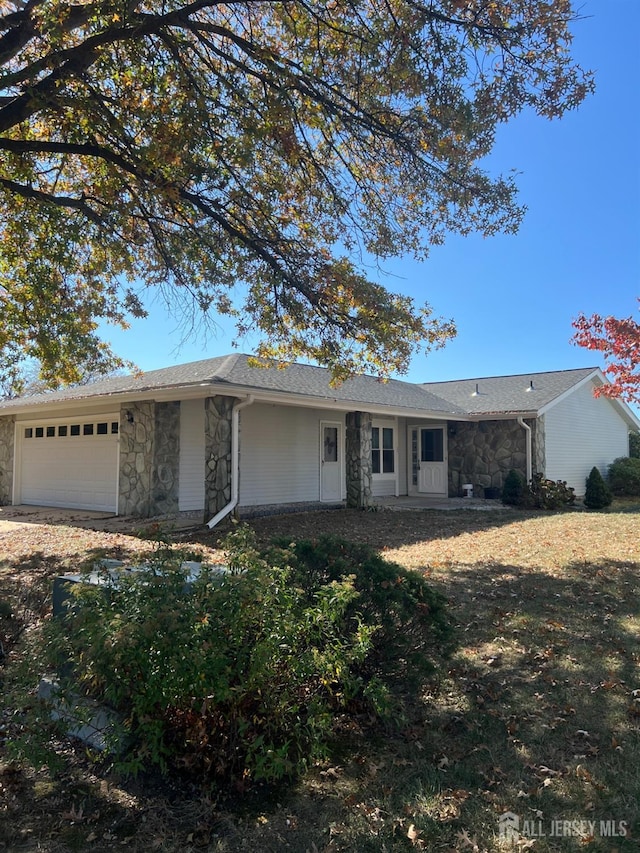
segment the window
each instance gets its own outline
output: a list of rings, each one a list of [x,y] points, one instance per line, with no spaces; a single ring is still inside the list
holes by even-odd
[[[94,426],[91,422],[90,424],[84,424],[83,427],[83,435],[88,436],[93,435],[94,431]]]
[[[68,434],[68,428],[66,425],[62,425],[58,427],[58,436],[61,437],[66,437]]]
[[[44,436],[44,428],[42,427],[36,427],[35,430],[35,436],[36,438],[40,438]]]
[[[70,435],[73,436],[79,436],[80,434],[80,425],[75,424],[77,425],[71,425],[70,428]]]
[[[442,462],[444,459],[444,430],[441,428],[425,428],[421,430],[421,462]]]
[[[56,431],[54,426],[47,426],[46,431],[46,436],[49,437],[55,437]]]
[[[338,428],[331,426],[324,426],[323,451],[323,462],[338,462]]]
[[[108,423],[104,422],[101,422],[97,424],[96,431],[98,435],[107,435],[108,433]]]
[[[372,474],[394,474],[395,466],[394,439],[394,429],[391,427],[372,427]]]
[[[119,424],[116,420],[116,422],[111,422],[111,434],[118,434],[119,430]]]
[[[25,428],[25,434],[24,432],[25,438],[32,438],[33,436],[33,428]]]

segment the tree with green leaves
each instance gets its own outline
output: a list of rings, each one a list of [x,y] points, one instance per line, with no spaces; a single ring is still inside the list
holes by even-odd
[[[441,344],[454,333],[453,325],[367,277],[366,266],[401,254],[422,258],[450,232],[516,232],[523,213],[512,176],[490,176],[481,163],[493,146],[497,127],[526,108],[551,119],[578,105],[592,88],[592,78],[572,60],[570,26],[576,15],[569,0],[295,0],[291,2],[151,0],[0,0],[0,369],[8,372],[26,356],[38,359],[48,383],[77,381],[85,370],[112,369],[119,361],[96,334],[101,319],[125,326],[128,317],[144,316],[145,292],[159,293],[191,330],[224,314],[234,316],[240,336],[249,329],[261,334],[260,356],[288,359],[305,356],[331,368],[338,379],[352,371],[405,372],[412,354]]]

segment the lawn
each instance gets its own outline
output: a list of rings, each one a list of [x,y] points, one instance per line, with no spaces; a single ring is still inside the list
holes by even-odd
[[[412,714],[395,728],[373,733],[363,725],[343,726],[335,762],[316,767],[292,787],[256,787],[243,792],[206,790],[176,778],[119,779],[102,762],[92,763],[80,746],[56,741],[59,768],[33,770],[4,756],[0,761],[0,849],[10,850],[245,851],[442,851],[636,851],[640,843],[640,507],[628,506],[607,513],[460,512],[327,512],[257,519],[251,524],[262,541],[277,533],[294,539],[328,533],[370,543],[390,559],[422,572],[447,596],[458,633],[458,648],[436,679],[415,699]],[[19,736],[31,717],[10,698],[29,644],[47,610],[46,592],[51,577],[91,553],[123,555],[146,546],[134,537],[42,525],[0,537],[0,599],[11,603],[15,617],[0,616],[7,654],[4,670],[6,699],[0,722],[0,749]],[[517,816],[522,834],[517,844],[499,838],[499,817],[507,811]],[[191,534],[179,541],[202,548],[213,559],[222,560],[214,534]]]

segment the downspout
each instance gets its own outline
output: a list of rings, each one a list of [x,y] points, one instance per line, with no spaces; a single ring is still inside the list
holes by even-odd
[[[533,475],[532,470],[532,431],[530,426],[526,423],[522,417],[518,417],[517,422],[526,432],[526,475],[527,483],[530,483]]]
[[[246,399],[235,404],[232,410],[232,452],[231,479],[231,497],[230,502],[217,513],[211,520],[207,522],[207,526],[212,529],[230,513],[234,510],[237,505],[239,498],[239,412],[244,408],[250,405],[254,402],[254,396],[249,394]]]

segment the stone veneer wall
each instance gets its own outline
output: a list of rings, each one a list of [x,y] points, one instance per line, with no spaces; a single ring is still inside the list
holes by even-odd
[[[152,476],[152,496],[151,515],[157,515],[174,513],[179,511],[179,470],[180,448],[180,401],[157,403],[155,407],[155,425]]]
[[[205,400],[205,496],[206,518],[212,518],[231,501],[232,450],[232,410],[237,398],[217,395]]]
[[[368,508],[372,502],[372,416],[368,413],[355,411],[346,414],[346,476],[347,506],[355,508]]]
[[[15,430],[15,420],[13,416],[0,417],[0,505],[10,505],[12,500],[13,476],[14,442]]]
[[[544,415],[538,417],[535,421],[531,420],[526,421],[532,428],[533,433],[532,437],[533,443],[533,458],[532,462],[533,466],[533,473],[540,472],[545,474],[546,468],[545,426],[545,420]]]
[[[122,407],[120,418],[120,464],[118,510],[120,515],[140,517],[148,517],[153,514],[152,495],[152,479],[154,460],[154,445],[156,418],[155,406],[154,402],[136,402]]]
[[[449,497],[461,496],[463,483],[472,483],[482,498],[482,489],[486,487],[502,488],[505,477],[511,469],[520,470],[526,477],[526,443],[525,430],[514,420],[495,420],[476,423],[457,422],[449,424],[448,437]],[[535,420],[525,419],[526,423],[532,427],[532,461],[534,473],[541,461],[544,465],[544,449],[540,440],[543,431],[536,428]]]

